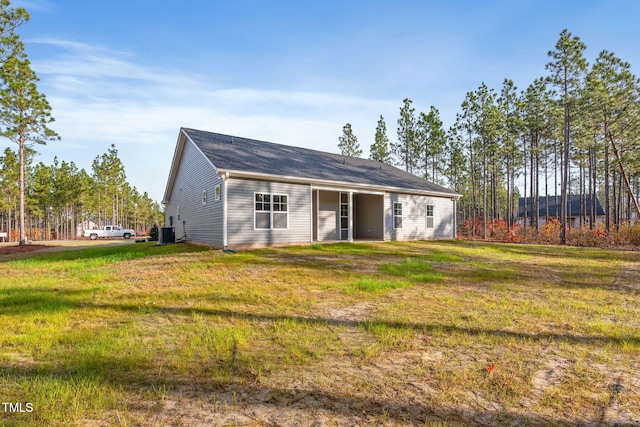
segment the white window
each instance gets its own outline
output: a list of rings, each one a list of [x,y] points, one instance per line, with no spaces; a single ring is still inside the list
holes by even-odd
[[[221,196],[221,186],[219,183],[215,188],[215,199],[216,201],[220,200]]]
[[[393,207],[394,229],[401,229],[402,227],[402,203],[397,202],[393,202]]]
[[[254,200],[254,229],[288,229],[288,195],[259,193],[255,193]]]
[[[205,205],[207,204],[207,192],[206,190],[202,192],[202,204]]]
[[[434,205],[428,204],[430,205],[426,205],[426,228],[429,229],[433,229],[434,227]]]

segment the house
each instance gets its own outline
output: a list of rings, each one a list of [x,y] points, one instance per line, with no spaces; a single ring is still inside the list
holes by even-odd
[[[450,239],[456,237],[455,212],[459,194],[396,168],[379,162],[302,148],[190,129],[182,128],[179,134],[164,197],[166,226],[174,226],[176,238],[217,247],[259,246],[362,239],[385,240]]]
[[[570,195],[569,206],[567,217],[571,227],[581,227],[580,221],[583,216],[586,220],[586,224],[590,222],[592,200],[590,194],[584,195],[584,203],[586,206],[586,212],[582,214],[581,195]],[[561,196],[539,196],[538,222],[539,226],[545,225],[547,216],[550,218],[560,218]],[[595,212],[596,224],[600,224],[604,222],[605,213],[599,201],[596,196],[595,200],[596,206]],[[519,198],[519,208],[518,221],[523,226],[525,222],[525,198]],[[526,201],[527,206],[526,210],[527,226],[530,222],[533,199],[528,197]]]

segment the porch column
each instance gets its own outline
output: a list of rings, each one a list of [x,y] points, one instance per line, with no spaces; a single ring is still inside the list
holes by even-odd
[[[452,237],[455,241],[457,238],[457,206],[456,199],[452,197],[453,211],[453,235]]]
[[[316,189],[316,238],[319,242],[320,240],[320,212],[319,208],[320,200],[320,191]]]
[[[349,208],[348,213],[349,218],[348,219],[349,223],[348,232],[348,240],[350,243],[354,241],[353,234],[353,222],[354,224],[353,217],[353,192],[349,191],[349,195],[348,204]]]

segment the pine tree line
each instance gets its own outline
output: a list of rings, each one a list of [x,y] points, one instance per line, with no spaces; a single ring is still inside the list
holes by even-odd
[[[468,230],[472,236],[488,237],[487,223],[498,218],[504,219],[509,229],[518,222],[518,198],[525,197],[523,225],[539,231],[540,196],[555,197],[560,208],[561,240],[566,243],[566,231],[570,225],[569,217],[579,216],[579,224],[593,228],[596,224],[596,197],[601,201],[605,212],[604,227],[608,233],[612,227],[640,218],[640,80],[632,74],[629,63],[623,61],[607,50],[601,52],[591,66],[583,56],[587,45],[564,29],[553,50],[548,53],[550,60],[546,67],[548,74],[535,80],[526,89],[519,91],[511,80],[505,79],[499,91],[482,84],[475,90],[467,93],[453,124],[446,132],[435,106],[417,115],[410,99],[404,99],[397,122],[397,142],[388,142],[385,119],[380,116],[370,154],[371,159],[391,164],[436,183],[444,185],[463,195],[459,203],[458,222],[474,224]],[[580,212],[570,212],[570,195],[580,196]],[[357,152],[359,146],[350,146],[349,153]]]
[[[51,165],[46,165],[42,162],[32,166],[35,151],[29,150],[26,157],[25,178],[26,195],[25,212],[25,232],[28,239],[35,240],[45,240],[58,239],[69,240],[76,239],[83,230],[110,224],[115,224],[134,229],[139,234],[147,234],[153,224],[163,223],[163,215],[160,205],[151,199],[146,192],[141,193],[127,182],[124,167],[119,157],[116,148],[112,145],[108,151],[94,159],[90,173],[77,167],[73,162],[59,161],[56,157]],[[0,229],[7,232],[12,242],[19,238],[19,163],[17,154],[8,147],[0,158]]]

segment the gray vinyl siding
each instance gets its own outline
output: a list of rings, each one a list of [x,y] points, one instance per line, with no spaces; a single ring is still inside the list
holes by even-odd
[[[170,218],[172,216],[175,229],[176,238],[186,237],[188,241],[219,247],[223,247],[223,187],[224,181],[219,177],[214,168],[191,142],[187,141],[180,161],[170,199],[166,207],[165,218],[165,225],[169,226]],[[221,184],[221,195],[220,200],[215,200],[215,186]],[[203,191],[207,191],[207,204],[202,203]],[[178,206],[180,211],[178,216]]]
[[[339,219],[340,193],[331,191],[319,191],[318,218],[318,222],[317,241],[340,240],[339,227]]]
[[[383,222],[384,213],[383,196],[379,195],[365,194],[354,194],[356,210],[355,227],[355,239],[378,239],[382,240],[384,235],[384,220]]]
[[[311,241],[311,195],[310,186],[295,184],[231,178],[227,181],[228,213],[227,225],[228,229],[228,246],[239,245],[265,245],[287,243],[306,243]],[[275,194],[288,196],[288,229],[254,229],[255,193]]]
[[[450,198],[446,198],[392,193],[385,194],[385,216],[385,240],[408,240],[431,239],[449,239],[453,238],[454,225],[453,202]],[[402,228],[394,229],[393,206],[394,202],[402,203]],[[434,228],[427,228],[426,213],[426,206],[430,204],[434,206]]]

